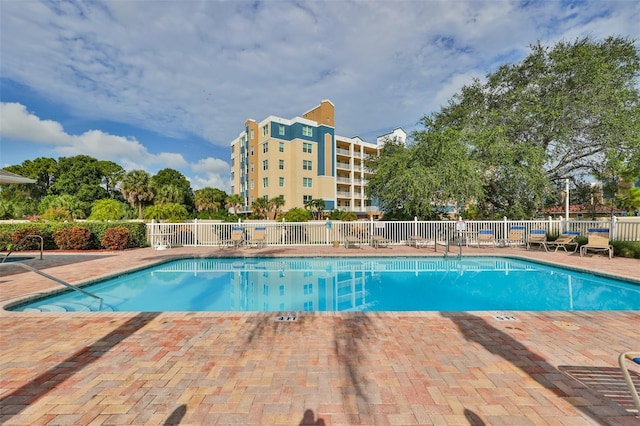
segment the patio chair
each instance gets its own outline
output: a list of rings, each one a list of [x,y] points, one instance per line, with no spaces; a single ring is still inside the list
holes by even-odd
[[[346,236],[344,242],[345,248],[360,248],[361,241],[358,237],[354,236]]]
[[[609,229],[605,228],[593,228],[588,230],[588,243],[580,247],[580,255],[581,257],[589,251],[601,252],[604,251],[608,252],[609,259],[613,258],[613,248],[610,244],[609,235]]]
[[[381,235],[375,235],[377,236],[372,236],[371,240],[371,244],[374,248],[387,247],[391,241],[387,238]]]
[[[479,249],[482,245],[491,245],[496,248],[496,242],[495,238],[494,233],[492,230],[488,229],[481,229],[478,231],[477,244]]]
[[[244,243],[244,229],[241,227],[234,227],[231,232],[231,236],[230,240],[228,240],[227,244],[228,246],[237,248],[243,245]]]
[[[560,247],[566,252],[567,252],[566,246],[569,245],[569,246],[573,245],[574,247],[573,253],[577,252],[578,244],[575,240],[580,233],[574,232],[566,232],[568,233],[561,234],[556,240],[552,241],[548,241],[544,244],[547,248],[551,247],[555,247],[554,252],[557,252]]]
[[[527,240],[527,249],[530,249],[532,244],[533,245],[537,244],[540,249],[541,246],[545,251],[549,251],[548,250],[546,245],[547,239],[546,231],[541,229],[534,229],[530,231],[529,236]]]
[[[253,233],[252,239],[248,241],[249,247],[258,248],[263,248],[266,244],[266,227],[256,227]]]
[[[640,398],[638,394],[638,390],[635,385],[633,381],[627,365],[629,363],[634,363],[640,367],[640,352],[624,352],[619,355],[618,359],[619,365],[630,392],[632,396],[632,398],[640,415]]]
[[[502,240],[502,243],[506,246],[512,247],[525,245],[524,237],[525,237],[525,226],[512,226],[509,231],[507,238]]]
[[[387,247],[391,242],[390,238],[385,237],[386,232],[385,231],[385,222],[376,222],[374,232],[376,233],[371,238],[370,243],[374,248]]]

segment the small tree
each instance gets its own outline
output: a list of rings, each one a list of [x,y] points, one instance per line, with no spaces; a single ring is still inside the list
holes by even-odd
[[[285,221],[290,222],[306,222],[312,219],[311,213],[307,210],[300,208],[291,208],[284,216]]]

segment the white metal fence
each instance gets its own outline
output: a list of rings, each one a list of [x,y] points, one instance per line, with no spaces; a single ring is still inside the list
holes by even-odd
[[[548,235],[553,236],[566,232],[576,232],[585,237],[589,228],[606,228],[610,230],[610,239],[620,241],[640,241],[640,220],[613,217],[611,220],[511,220],[505,219],[497,221],[464,221],[465,232],[459,231],[460,223],[453,221],[354,221],[350,222],[328,221],[295,222],[253,221],[230,223],[197,220],[183,223],[164,223],[152,222],[147,225],[148,243],[154,247],[165,246],[220,246],[231,242],[232,230],[242,230],[242,242],[250,243],[253,239],[256,228],[266,228],[265,245],[330,245],[336,242],[342,243],[348,238],[354,238],[362,244],[370,244],[373,236],[379,236],[388,240],[389,244],[405,244],[414,236],[454,243],[463,235],[467,243],[473,243],[480,230],[492,230],[496,240],[507,238],[510,229],[515,226],[523,227],[527,236],[533,228],[545,230]]]

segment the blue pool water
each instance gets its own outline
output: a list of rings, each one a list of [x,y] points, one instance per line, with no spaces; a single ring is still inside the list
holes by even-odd
[[[173,261],[95,284],[85,289],[103,298],[102,302],[77,292],[69,292],[16,307],[20,311],[227,311],[460,311],[495,310],[640,310],[640,285],[525,261],[505,258],[484,257],[459,259],[443,258],[350,258],[190,259]]]

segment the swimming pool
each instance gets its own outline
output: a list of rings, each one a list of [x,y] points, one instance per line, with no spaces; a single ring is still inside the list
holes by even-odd
[[[152,312],[175,311],[409,311],[548,310],[640,310],[640,285],[522,260],[498,257],[430,258],[319,258],[185,259],[168,262],[91,285],[85,289],[103,298],[102,302],[77,292],[68,292],[15,307],[11,310],[32,312],[39,311],[57,312],[72,311],[139,311]]]

